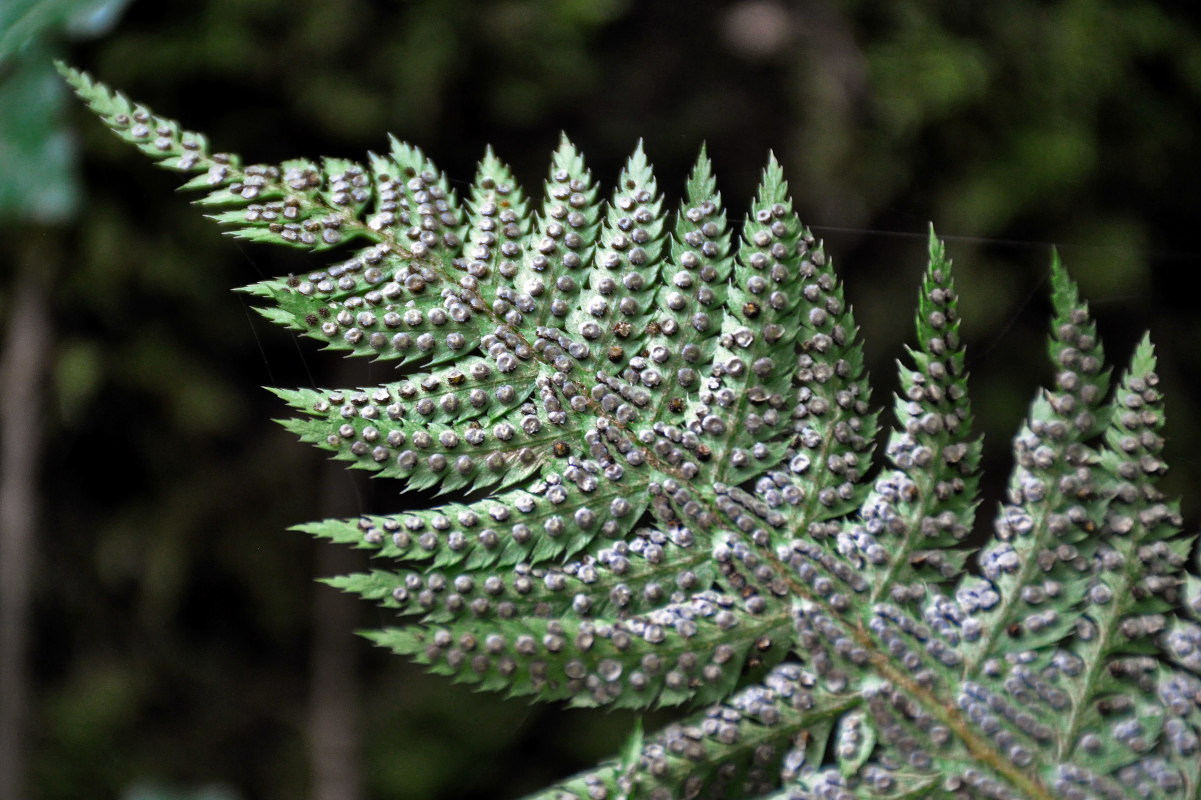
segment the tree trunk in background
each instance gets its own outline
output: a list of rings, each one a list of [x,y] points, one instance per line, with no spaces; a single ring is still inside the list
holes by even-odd
[[[313,606],[313,635],[311,665],[309,732],[312,784],[311,800],[361,800],[363,793],[359,748],[357,655],[360,645],[354,632],[360,624],[360,605],[357,598],[324,585],[316,587]],[[340,464],[328,464],[324,475],[322,504],[325,516],[349,516],[357,513],[349,483],[357,476],[349,476]],[[349,548],[318,541],[315,562],[317,577],[327,577],[361,571],[364,567],[362,553]]]
[[[37,478],[39,470],[44,378],[48,364],[50,334],[47,273],[54,267],[43,247],[34,245],[26,248],[10,300],[9,325],[0,360],[0,800],[23,800],[24,790],[29,685],[28,674],[29,611],[34,561],[34,536],[38,517]]]

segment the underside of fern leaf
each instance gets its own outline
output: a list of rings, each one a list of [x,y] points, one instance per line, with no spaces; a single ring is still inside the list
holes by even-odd
[[[376,551],[378,569],[329,581],[395,610],[400,624],[368,634],[374,641],[477,688],[584,706],[687,706],[682,718],[662,731],[634,736],[622,756],[553,787],[538,797],[987,798],[1200,797],[1201,580],[1184,570],[1193,539],[1181,536],[1178,508],[1159,493],[1162,407],[1151,344],[1144,340],[1114,388],[1087,308],[1056,258],[1053,264],[1052,385],[1039,392],[1013,444],[1015,467],[991,539],[977,552],[962,543],[976,516],[980,440],[973,432],[951,264],[932,231],[912,346],[900,367],[901,387],[882,459],[872,451],[878,432],[855,321],[824,249],[794,215],[782,170],[772,157],[742,227],[731,228],[703,149],[677,210],[663,198],[640,145],[606,195],[566,138],[558,146],[540,199],[528,198],[490,150],[462,199],[421,151],[393,139],[384,155],[251,166],[75,71],[63,68],[75,90],[115,132],[207,194],[199,201],[232,236],[320,251],[337,248],[333,265],[248,287],[267,318],[335,349],[394,363],[394,380],[367,388],[275,390],[300,416],[283,423],[296,435],[361,469],[454,495],[432,509],[301,525],[308,533]]]

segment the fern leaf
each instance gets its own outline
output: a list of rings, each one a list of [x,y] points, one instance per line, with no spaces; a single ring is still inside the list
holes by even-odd
[[[374,641],[473,687],[581,706],[644,708],[690,704],[682,719],[655,733],[633,732],[621,756],[536,795],[540,798],[1065,798],[1201,798],[1201,579],[1185,567],[1196,536],[1182,536],[1179,509],[1161,492],[1163,412],[1153,348],[1143,340],[1113,394],[1094,323],[1057,256],[1052,261],[1051,387],[1039,391],[1013,444],[1015,467],[990,540],[975,554],[963,543],[975,515],[981,442],[973,433],[954,283],[944,245],[930,231],[929,258],[882,469],[871,462],[877,427],[856,323],[825,251],[793,212],[782,168],[771,157],[742,230],[732,231],[703,148],[673,220],[640,143],[606,202],[575,147],[564,137],[555,151],[540,207],[527,200],[508,167],[488,149],[463,203],[422,151],[392,138],[387,155],[249,166],[78,72],[63,67],[64,76],[105,123],[164,167],[182,172],[232,236],[317,250],[343,249],[334,265],[250,286],[267,319],[354,355],[392,360],[398,374],[377,388],[272,390],[300,416],[284,426],[354,467],[454,495],[431,509],[309,523],[302,532],[374,551],[374,568],[327,582],[391,609],[401,622],[367,634]]]

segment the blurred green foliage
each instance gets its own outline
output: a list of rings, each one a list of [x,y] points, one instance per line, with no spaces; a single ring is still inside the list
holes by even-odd
[[[957,264],[975,405],[985,436],[992,498],[1005,483],[1009,434],[1041,379],[1050,242],[1055,242],[1096,312],[1110,352],[1121,361],[1146,327],[1158,344],[1169,403],[1171,480],[1180,492],[1201,474],[1196,408],[1201,402],[1197,299],[1186,288],[1201,256],[1192,236],[1201,203],[1201,10],[1144,0],[1017,0],[1005,3],[833,0],[666,3],[613,0],[412,0],[199,0],[193,3],[135,3],[110,36],[72,46],[69,61],[254,162],[325,154],[353,157],[386,147],[385,131],[416,143],[464,184],[490,141],[534,194],[561,129],[577,142],[605,184],[641,136],[669,197],[677,197],[701,141],[706,141],[730,209],[745,208],[769,148],[782,158],[798,208],[835,255],[863,326],[880,403],[895,386],[891,364],[909,330],[928,220],[933,220]],[[175,179],[141,163],[81,111],[73,118],[88,157],[78,223],[58,237],[66,267],[56,280],[54,390],[43,477],[45,508],[38,568],[32,799],[134,796],[219,783],[244,798],[302,798],[309,787],[305,731],[313,595],[314,550],[286,526],[328,514],[404,507],[392,487],[325,471],[317,456],[266,422],[281,410],[260,385],[370,384],[382,380],[387,366],[356,368],[316,354],[256,319],[229,288],[308,267],[302,256],[234,244],[173,193]],[[347,631],[346,646],[360,652],[362,759],[368,797],[510,797],[618,750],[633,721],[628,717],[533,708],[428,678],[409,664],[368,651]],[[29,100],[0,109],[0,117],[53,172],[70,164],[63,138],[36,113],[58,90],[30,85]],[[0,175],[0,204],[33,203],[54,182],[6,151]],[[0,263],[39,230],[1,222]],[[19,63],[50,69],[42,50],[26,49]],[[1196,525],[1201,505],[1186,495],[1185,517]],[[16,60],[0,61],[5,92]]]
[[[75,214],[79,201],[78,155],[64,117],[69,95],[54,69],[49,56],[63,40],[101,36],[114,26],[129,0],[8,0],[0,9],[0,221],[21,220],[45,223],[64,222]]]

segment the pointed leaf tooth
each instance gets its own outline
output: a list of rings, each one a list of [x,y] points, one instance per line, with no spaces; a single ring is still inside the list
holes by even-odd
[[[269,321],[282,327],[294,330],[304,330],[293,314],[284,309],[276,307],[253,307],[254,311],[262,316]]]
[[[731,236],[708,158],[703,147],[687,183],[685,199],[678,215],[654,305],[659,309],[658,330],[647,338],[647,346],[654,383],[662,383],[664,396],[659,400],[652,423],[661,420],[685,421],[700,387],[698,370],[707,370],[721,325],[710,316],[707,325],[700,315],[719,315],[724,303],[727,283],[734,261],[731,252]]]
[[[280,398],[291,408],[309,413],[319,412],[323,409],[328,409],[329,403],[326,393],[317,390],[302,388],[293,390],[274,387],[266,387],[268,391]]]
[[[346,519],[330,519],[293,526],[291,530],[298,531],[339,544],[346,544],[362,549],[378,549],[386,544],[385,534],[389,532],[384,525],[384,518],[380,517],[363,516],[358,518]]]
[[[788,446],[786,435],[791,435],[791,421],[781,413],[794,371],[794,345],[799,325],[799,290],[802,279],[802,248],[798,247],[806,234],[792,208],[781,168],[772,156],[768,163],[751,214],[744,226],[736,265],[731,276],[718,346],[698,399],[702,405],[699,434],[713,452],[711,475],[715,481],[737,483],[751,479],[777,464]]]
[[[604,204],[598,200],[598,190],[582,156],[564,135],[553,155],[549,176],[545,183],[543,204],[529,239],[530,247],[525,248],[521,258],[513,258],[508,262],[517,269],[502,263],[497,270],[514,291],[535,298],[536,310],[521,317],[526,331],[543,326],[565,333],[564,320],[577,305],[579,295],[587,279],[588,267],[592,262]]]
[[[447,178],[420,149],[390,136],[390,150],[387,159],[376,157],[371,166],[381,181],[384,176],[391,179],[390,188],[397,196],[395,201],[400,213],[399,222],[403,225],[405,216],[409,216],[408,227],[401,242],[415,258],[429,258],[435,263],[441,262],[441,275],[449,275],[450,262],[461,252],[464,220],[455,192],[450,188]]]
[[[395,585],[395,574],[386,570],[375,569],[369,572],[354,573],[321,579],[322,583],[347,593],[355,594],[364,599],[381,603],[390,607],[396,607],[397,603],[393,596]]]
[[[920,295],[917,328],[918,347],[908,351],[916,370],[899,365],[902,395],[896,398],[897,427],[890,437],[886,453],[894,467],[877,480],[862,509],[863,535],[882,544],[888,552],[887,566],[872,566],[875,599],[886,597],[893,586],[932,581],[941,582],[955,576],[954,563],[942,559],[942,549],[955,547],[973,527],[981,441],[971,433],[972,417],[966,389],[964,349],[959,338],[958,300],[944,246],[930,230],[928,266]]]
[[[470,217],[464,250],[463,268],[469,274],[459,282],[480,297],[483,304],[490,307],[495,318],[502,319],[516,329],[520,328],[524,314],[533,311],[536,305],[534,298],[513,285],[521,255],[531,231],[532,221],[529,206],[508,165],[500,161],[489,147],[477,170],[469,201]]]
[[[645,741],[645,736],[641,716],[635,722],[635,726],[623,745],[618,759],[621,768],[625,774],[632,775],[637,767],[639,758],[642,752]]]
[[[654,300],[659,278],[659,268],[665,244],[663,204],[652,169],[639,142],[620,175],[586,276],[587,284],[581,288],[576,306],[567,316],[565,328],[569,335],[587,340],[592,363],[621,368],[641,352],[650,325],[657,313]]]
[[[1052,335],[1048,341],[1048,352],[1057,371],[1055,390],[1050,397],[1072,397],[1071,408],[1065,408],[1063,415],[1079,430],[1082,439],[1090,438],[1104,429],[1107,420],[1099,413],[1109,389],[1111,370],[1106,364],[1103,346],[1096,332],[1096,325],[1089,313],[1088,304],[1080,299],[1076,283],[1072,281],[1058,255],[1054,251],[1051,265],[1052,297],[1055,313],[1052,325]],[[1062,408],[1064,404],[1061,398],[1057,404]]]

